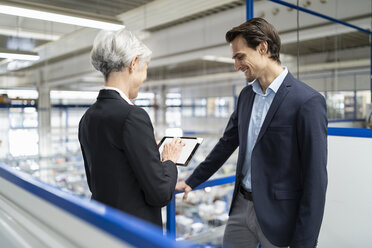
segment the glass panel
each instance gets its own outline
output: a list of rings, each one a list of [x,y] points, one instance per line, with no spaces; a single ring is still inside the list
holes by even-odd
[[[15,156],[13,157],[22,156],[27,156],[38,155],[38,141],[39,139],[38,134],[38,130],[36,129],[14,129],[16,130],[11,129],[10,131],[9,129],[9,143],[10,155]]]
[[[167,126],[170,127],[180,127],[181,125],[181,108],[179,107],[168,107],[166,110],[166,118]]]
[[[182,116],[185,117],[191,117],[193,113],[193,107],[191,106],[183,106],[182,109]]]
[[[37,108],[31,107],[27,107],[23,109],[24,113],[23,122],[23,126],[27,128],[30,127],[38,127],[38,115],[36,109]]]
[[[327,103],[328,119],[331,120],[354,119],[354,92],[327,92]]]
[[[366,105],[369,103],[371,103],[371,92],[368,90],[364,90],[366,91],[358,91],[357,94],[357,119],[364,119],[369,117],[367,116],[366,115]]]
[[[23,112],[22,108],[10,108],[9,110],[9,114],[10,126],[13,128],[19,128],[23,127]]]

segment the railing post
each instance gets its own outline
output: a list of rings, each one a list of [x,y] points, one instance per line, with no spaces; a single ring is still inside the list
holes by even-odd
[[[166,224],[167,234],[168,237],[174,239],[176,238],[176,230],[175,205],[175,195],[174,193],[171,201],[170,204],[167,205],[167,220]]]

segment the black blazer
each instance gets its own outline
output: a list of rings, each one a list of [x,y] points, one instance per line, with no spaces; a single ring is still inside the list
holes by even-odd
[[[171,201],[177,179],[177,169],[174,163],[170,161],[161,162],[157,145],[154,136],[153,128],[148,114],[141,108],[128,104],[115,90],[101,90],[95,103],[86,111],[79,124],[79,139],[84,160],[85,169],[88,183],[93,199],[158,225],[162,225],[161,212],[161,207],[165,206]]]
[[[326,169],[327,157],[327,124],[326,105],[324,97],[317,92],[288,73],[275,96],[262,126],[251,156],[251,173],[253,202],[259,224],[266,237],[276,246],[305,247],[314,247],[317,242],[324,211],[327,182],[327,173]],[[231,210],[234,206],[234,202],[241,182],[243,178],[242,169],[246,152],[248,127],[255,95],[251,86],[247,86],[241,92],[238,101],[237,108],[231,116],[223,136],[205,160],[200,164],[186,181],[188,185],[194,188],[214,174],[235,150],[239,145],[239,151],[236,174],[236,179]]]

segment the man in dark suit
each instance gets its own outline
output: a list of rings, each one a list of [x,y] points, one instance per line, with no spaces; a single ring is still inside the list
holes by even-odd
[[[147,70],[147,64],[150,58],[151,51],[126,29],[113,32],[103,31],[96,36],[91,55],[92,65],[105,76],[105,85],[99,93],[97,100],[86,112],[79,123],[79,139],[83,156],[88,185],[92,193],[92,199],[96,200],[158,225],[162,226],[161,207],[166,206],[172,198],[177,179],[177,169],[175,164],[180,154],[183,145],[181,139],[174,139],[171,143],[165,144],[161,159],[154,136],[154,131],[148,114],[141,108],[133,105],[130,100],[137,97],[139,87],[146,78]]]
[[[224,236],[224,247],[257,247],[259,242],[264,247],[316,247],[324,210],[327,181],[326,163],[327,159],[327,126],[326,105],[324,97],[310,87],[294,78],[287,69],[282,67],[279,59],[280,39],[274,27],[262,18],[254,18],[227,32],[226,39],[231,45],[236,69],[244,72],[249,85],[242,90],[238,99],[237,107],[231,116],[223,136],[206,158],[186,181],[176,186],[176,190],[185,190],[185,200],[190,191],[213,175],[239,146],[235,185],[230,213]]]

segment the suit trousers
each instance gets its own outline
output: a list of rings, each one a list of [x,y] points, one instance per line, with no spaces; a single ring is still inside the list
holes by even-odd
[[[260,242],[262,248],[278,248],[278,247],[270,243],[264,235],[258,223],[252,201],[245,199],[242,193],[240,191],[237,196],[226,227],[223,240],[223,248],[257,248]]]

